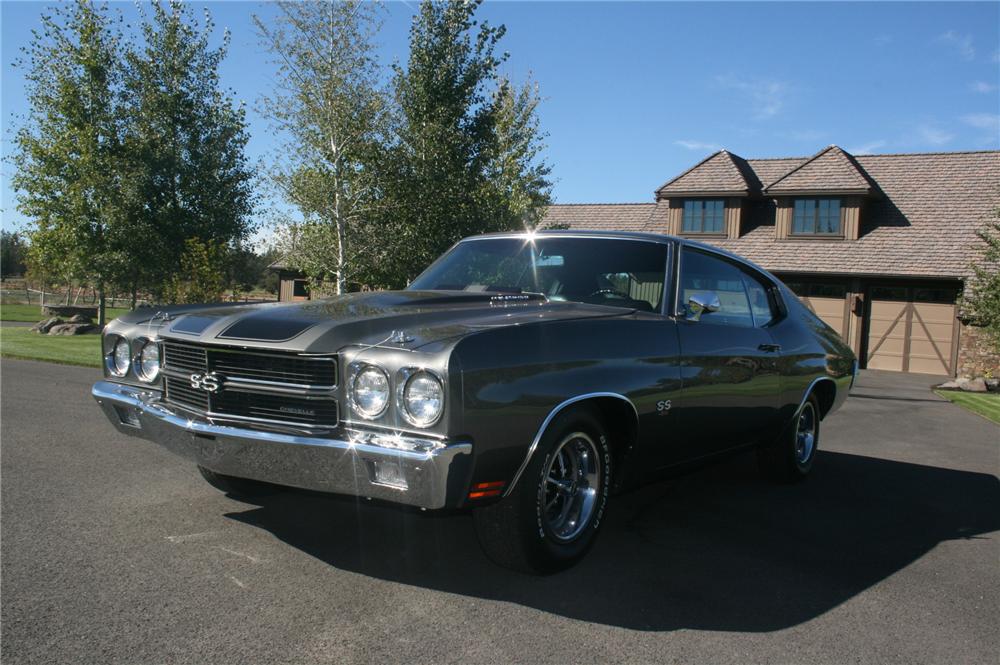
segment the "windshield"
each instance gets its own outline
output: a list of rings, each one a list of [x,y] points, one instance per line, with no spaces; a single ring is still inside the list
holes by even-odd
[[[580,302],[624,307],[646,311],[660,311],[667,257],[667,245],[658,243],[604,238],[574,238],[548,237],[531,239],[502,237],[464,241],[438,260],[411,283],[408,290],[452,290],[514,294],[530,293],[543,295],[551,300]]]

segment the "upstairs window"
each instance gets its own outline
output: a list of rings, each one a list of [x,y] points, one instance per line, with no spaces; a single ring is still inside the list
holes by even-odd
[[[725,207],[724,200],[717,200],[685,200],[684,205],[682,223],[682,234],[724,234],[724,213]]]
[[[794,204],[792,235],[838,236],[843,235],[841,224],[841,204],[840,199],[795,199]]]

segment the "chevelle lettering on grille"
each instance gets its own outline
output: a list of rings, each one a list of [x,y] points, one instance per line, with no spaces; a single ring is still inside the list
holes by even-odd
[[[704,244],[662,235],[554,230],[463,239],[402,291],[350,293],[306,302],[162,307],[134,311],[112,322],[103,330],[104,378],[91,389],[111,423],[122,433],[149,439],[196,463],[208,483],[230,494],[248,496],[288,486],[392,502],[425,509],[471,510],[480,543],[495,562],[527,572],[550,572],[572,565],[590,549],[615,494],[710,458],[755,448],[764,475],[783,484],[804,479],[817,459],[821,421],[845,401],[858,365],[850,348],[773,275],[746,260]]]

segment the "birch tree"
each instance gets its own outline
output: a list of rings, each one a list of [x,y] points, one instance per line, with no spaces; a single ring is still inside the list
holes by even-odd
[[[379,70],[372,41],[380,26],[380,5],[359,0],[317,1],[277,2],[278,18],[265,20],[253,17],[262,41],[278,66],[275,91],[261,100],[262,110],[287,142],[275,154],[269,177],[283,197],[295,207],[302,218],[283,230],[281,247],[290,266],[305,272],[314,283],[327,282],[338,294],[346,291],[349,283],[367,282],[373,266],[386,259],[372,232],[373,209],[378,205],[380,185],[378,162],[386,144],[387,102],[379,83]]]

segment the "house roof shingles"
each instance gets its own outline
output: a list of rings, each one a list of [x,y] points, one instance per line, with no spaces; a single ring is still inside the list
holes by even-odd
[[[743,256],[775,272],[821,273],[966,278],[970,274],[969,264],[979,255],[977,232],[994,214],[1000,201],[1000,151],[871,155],[857,156],[844,155],[867,185],[880,194],[867,200],[862,210],[860,234],[858,240],[810,239],[776,240],[774,206],[767,197],[751,200],[745,208],[739,239],[709,240],[713,244]],[[666,205],[640,204],[594,206],[556,205],[549,207],[544,225],[551,225],[551,220],[574,229],[666,232]],[[745,160],[747,166],[763,184],[787,182],[821,159],[799,158]],[[842,162],[832,170],[838,187],[858,180],[844,180]],[[803,174],[816,182],[807,186],[818,193],[824,191],[817,172]],[[661,190],[657,191],[663,199],[672,194]],[[646,224],[637,228],[636,223],[645,216]],[[803,191],[804,182],[798,182],[795,191]],[[770,192],[786,191],[783,187]]]
[[[805,191],[813,193],[830,192],[848,192],[867,193],[872,190],[871,183],[860,170],[851,156],[837,146],[829,146],[765,187],[765,192],[769,194],[779,194]]]
[[[711,192],[741,194],[746,194],[759,189],[759,185],[754,174],[743,159],[725,150],[714,153],[688,170],[667,182],[657,190],[657,195],[663,197],[673,195]]]
[[[562,228],[616,231],[643,231],[647,226],[655,203],[624,203],[622,204],[566,204],[549,206],[541,226],[543,228]]]

